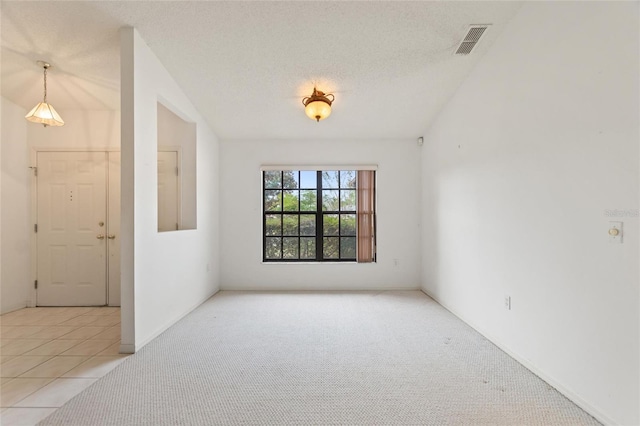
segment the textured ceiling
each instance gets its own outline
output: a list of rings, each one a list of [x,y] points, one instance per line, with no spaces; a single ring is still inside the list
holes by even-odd
[[[151,2],[74,1],[70,2],[3,2],[1,6],[2,60],[1,69],[2,95],[26,108],[30,108],[41,99],[42,74],[35,64],[38,59],[50,61],[54,66],[49,75],[49,100],[59,109],[119,109],[119,52],[118,29],[125,25],[134,26],[221,138],[390,138],[419,136],[518,10],[520,4],[512,2],[204,2],[185,1]],[[334,92],[336,99],[331,117],[319,123],[309,120],[304,114],[301,98],[310,94],[315,83],[321,91]],[[493,24],[470,56],[454,56],[453,52],[471,24]]]

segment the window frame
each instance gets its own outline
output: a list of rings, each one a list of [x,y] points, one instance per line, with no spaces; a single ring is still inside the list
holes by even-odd
[[[357,172],[361,167],[348,168],[342,167],[327,166],[323,169],[317,168],[270,167],[261,169],[262,191],[262,238],[263,242],[262,253],[262,262],[267,263],[357,263],[357,204],[354,210],[341,210],[341,197],[342,191],[354,191],[357,201],[357,184],[353,187],[342,188],[341,172],[350,171]],[[270,190],[282,191],[280,211],[266,211],[266,192]],[[322,201],[323,190],[332,190],[338,192],[338,210],[323,210]],[[301,238],[315,238],[316,258],[300,258]],[[306,190],[312,190],[316,192],[316,211],[300,211],[302,200],[302,192]],[[298,191],[298,211],[284,211],[284,193],[288,190]],[[302,235],[300,227],[302,215],[315,215],[315,235]],[[284,258],[284,238],[294,238],[298,238],[298,258]],[[338,258],[324,258],[324,238],[338,238]],[[337,215],[338,219],[337,235],[324,235],[324,218],[328,215]],[[285,235],[284,230],[284,216],[298,216],[298,235]],[[267,238],[280,238],[280,258],[267,258]],[[280,215],[280,234],[271,236],[267,234],[267,218],[271,215]],[[354,252],[353,257],[340,257],[342,238],[352,238],[354,242]],[[338,187],[323,187],[322,176],[323,172],[338,172]],[[302,187],[301,173],[305,171],[312,171],[316,173],[316,188]],[[355,228],[353,234],[343,234],[341,223],[344,215],[353,215]],[[280,171],[280,188],[267,188],[266,172]],[[298,172],[298,188],[285,188],[284,175],[288,171]],[[375,167],[370,167],[365,170],[375,170]]]

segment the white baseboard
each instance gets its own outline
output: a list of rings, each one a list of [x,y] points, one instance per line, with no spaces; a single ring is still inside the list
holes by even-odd
[[[618,423],[614,420],[570,389],[549,375],[542,371],[521,355],[513,351],[489,333],[471,323],[467,318],[445,304],[441,303],[438,299],[422,288],[421,291],[464,322],[518,362],[537,376],[551,386],[600,422],[606,425],[617,425]]]
[[[182,313],[178,315],[166,322],[148,337],[141,342],[134,345],[121,345],[121,351],[124,346],[134,346],[133,352],[125,352],[128,353],[134,353],[139,350],[151,341],[157,337],[177,322],[179,321],[218,292],[220,291],[220,289],[216,289],[206,297],[191,306]]]
[[[352,288],[327,287],[295,288],[271,286],[263,287],[248,285],[246,286],[222,286],[219,291],[232,291],[281,292],[354,292],[377,291],[422,291],[420,287],[374,287]]]

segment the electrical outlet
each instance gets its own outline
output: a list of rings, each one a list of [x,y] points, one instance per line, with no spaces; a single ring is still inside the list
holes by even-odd
[[[399,265],[399,259],[393,259],[394,267],[398,267]]]
[[[504,299],[504,303],[505,309],[510,310],[511,310],[511,298],[509,295],[505,295]]]

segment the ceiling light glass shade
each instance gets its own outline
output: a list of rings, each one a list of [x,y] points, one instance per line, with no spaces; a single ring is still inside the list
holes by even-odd
[[[25,117],[28,121],[43,124],[46,126],[62,126],[65,124],[63,120],[52,105],[44,102],[41,102],[34,107]]]
[[[308,117],[319,122],[319,121],[328,117],[331,113],[331,104],[335,99],[333,94],[326,94],[314,88],[313,94],[309,97],[303,98],[302,102],[305,107],[305,112]]]
[[[308,117],[314,120],[319,121],[324,119],[328,117],[331,113],[331,105],[323,101],[315,101],[307,104],[305,108],[305,112]]]

